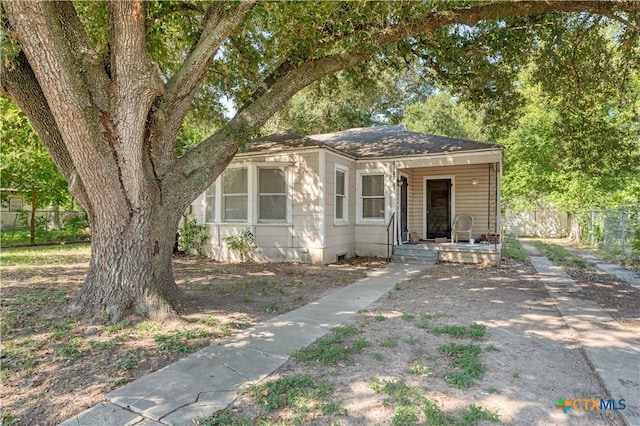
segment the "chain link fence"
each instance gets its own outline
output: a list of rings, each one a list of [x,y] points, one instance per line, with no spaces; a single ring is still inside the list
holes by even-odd
[[[569,213],[555,210],[541,210],[521,212],[513,212],[507,209],[503,215],[503,231],[505,235],[518,237],[557,238],[569,237],[574,240],[581,241],[614,254],[620,254],[640,258],[640,204],[635,205],[627,205],[612,209],[594,210],[582,210]]]
[[[61,211],[52,209],[46,210],[36,210],[35,215],[36,227],[57,228],[62,227],[75,220],[86,220],[86,213],[82,211],[69,210],[65,211]],[[31,214],[31,210],[21,210],[19,211],[2,211],[0,214],[0,227],[4,229],[25,229],[30,226]]]
[[[623,206],[618,208],[602,210],[584,210],[571,213],[572,225],[571,236],[575,239],[586,242],[593,246],[598,247],[612,253],[630,255],[640,257],[640,204]]]

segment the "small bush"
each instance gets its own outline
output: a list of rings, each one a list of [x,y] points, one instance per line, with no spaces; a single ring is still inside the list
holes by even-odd
[[[242,262],[252,259],[250,257],[251,252],[257,248],[255,244],[255,238],[253,234],[250,229],[246,229],[235,235],[229,236],[224,238],[223,241],[227,248],[235,253],[240,256]]]
[[[179,231],[178,243],[181,249],[186,252],[196,251],[198,255],[202,255],[202,249],[209,237],[206,232],[206,226],[197,223],[195,216],[189,214],[185,219],[184,225]]]

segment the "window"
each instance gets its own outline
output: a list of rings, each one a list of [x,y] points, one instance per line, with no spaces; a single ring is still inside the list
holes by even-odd
[[[347,174],[346,170],[336,168],[335,173],[335,217],[336,221],[347,221]]]
[[[9,197],[9,211],[21,211],[23,208],[23,199],[20,197]]]
[[[216,191],[216,181],[206,190],[205,197],[205,223],[215,223],[215,213]]]
[[[286,173],[283,168],[258,168],[258,221],[286,221],[287,217],[287,192]]]
[[[232,168],[226,170],[223,177],[222,203],[223,217],[224,221],[247,221],[248,185],[248,177],[247,168]]]
[[[370,175],[362,175],[362,193],[361,197],[362,219],[385,219],[385,202],[384,179],[384,174],[372,174]]]

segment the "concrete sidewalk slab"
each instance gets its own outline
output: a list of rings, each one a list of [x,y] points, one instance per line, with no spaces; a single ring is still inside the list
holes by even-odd
[[[137,425],[192,425],[194,419],[208,416],[226,407],[236,398],[238,390],[264,378],[286,362],[291,353],[312,343],[331,329],[347,321],[389,291],[398,283],[408,279],[423,269],[426,265],[407,265],[394,263],[381,270],[373,271],[368,277],[348,286],[338,289],[316,301],[214,344],[158,371],[137,380],[108,394],[104,402],[64,422],[63,426]]]
[[[587,254],[580,255],[586,260],[594,264],[596,268],[620,279],[639,289],[640,289],[640,274],[628,268],[626,268],[620,265],[606,262],[593,255]]]
[[[640,425],[640,345],[637,339],[594,302],[579,299],[580,289],[568,275],[545,257],[533,246],[523,242],[523,246],[530,254],[531,262],[567,324],[574,332],[589,362],[608,393],[607,397],[616,400],[625,399],[626,409],[618,411],[626,423],[633,426]],[[576,395],[575,397],[589,397],[589,395]]]

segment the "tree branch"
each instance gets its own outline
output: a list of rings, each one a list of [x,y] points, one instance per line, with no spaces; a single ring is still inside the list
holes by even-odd
[[[69,190],[75,197],[86,211],[91,212],[91,205],[80,177],[79,178],[68,150],[64,142],[39,84],[24,54],[20,53],[13,64],[0,63],[0,92],[16,102],[28,118],[31,124],[41,139],[62,175],[69,184]]]
[[[607,13],[606,16],[611,19],[615,20],[630,28],[634,29],[636,32],[640,32],[640,27],[629,20],[622,17],[618,15],[613,12],[609,13]]]
[[[237,152],[239,143],[246,140],[273,115],[296,93],[313,82],[341,70],[355,66],[367,58],[368,54],[345,53],[308,61],[295,68],[284,67],[288,72],[266,78],[273,83],[252,102],[244,107],[227,125],[177,160],[176,167],[170,178],[176,186],[180,188],[179,192],[186,199],[194,199],[219,175]]]
[[[164,96],[156,102],[149,138],[152,142],[151,153],[156,172],[160,176],[164,175],[173,165],[174,157],[174,144],[176,135],[201,82],[207,73],[215,52],[227,37],[235,30],[246,14],[254,6],[254,0],[244,0],[229,13],[225,13],[226,3],[213,3],[207,11],[200,37],[186,58],[178,71],[168,82]]]
[[[105,70],[103,61],[96,52],[90,41],[82,24],[79,19],[72,2],[68,1],[57,1],[55,5],[60,20],[62,31],[64,31],[66,41],[70,46],[70,53],[72,53],[76,62],[81,65],[82,69],[89,71],[84,73],[87,83],[87,87],[90,92],[93,102],[102,110],[107,112],[109,108],[108,89],[110,83],[110,79]]]
[[[279,67],[258,86],[250,100],[225,127],[204,141],[178,160],[171,177],[187,198],[194,198],[206,188],[225,168],[237,151],[238,142],[247,139],[288,101],[297,92],[318,79],[358,64],[376,52],[366,48],[358,52],[344,52],[317,59],[311,59],[294,67],[291,61],[284,60]],[[454,24],[474,25],[484,20],[536,14],[555,11],[566,12],[589,12],[603,14],[615,10],[618,4],[605,1],[584,2],[580,1],[525,1],[521,2],[505,2],[485,4],[442,12],[438,11],[414,20],[399,23],[394,27],[377,28],[376,44],[379,48],[427,30]],[[623,3],[625,8],[640,9],[639,3]]]
[[[94,102],[86,75],[92,69],[83,69],[83,63],[76,61],[76,45],[68,39],[70,29],[64,27],[57,10],[57,4],[46,1],[24,1],[12,0],[3,2],[10,25],[16,32],[19,42],[42,92],[72,161],[77,177],[69,183],[80,180],[85,188],[84,192],[91,201],[90,208],[94,211],[99,209],[98,205],[108,198],[124,205],[122,194],[113,184],[118,178],[119,171],[116,164],[106,165],[114,159],[108,145],[105,141],[104,126],[108,120]],[[100,158],[105,167],[96,168],[94,158]],[[42,138],[50,153],[54,151],[48,144],[49,138]],[[75,21],[71,18],[67,23]]]
[[[111,26],[111,63],[112,77],[115,87],[115,100],[123,99],[125,103],[132,99],[138,99],[138,110],[144,110],[145,117],[153,99],[165,89],[154,66],[149,61],[146,49],[146,31],[145,24],[146,6],[144,2],[139,0],[131,1],[113,1],[109,3],[109,10]]]

